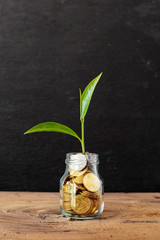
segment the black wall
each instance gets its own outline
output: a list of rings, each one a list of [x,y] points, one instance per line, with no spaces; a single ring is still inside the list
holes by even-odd
[[[160,156],[159,152],[160,144],[160,48],[160,11],[159,0],[129,0],[84,0],[35,0],[31,1],[21,0],[0,0],[0,135],[0,190],[39,191],[58,191],[60,178],[64,171],[65,165],[64,161],[66,152],[81,151],[81,147],[78,141],[70,136],[58,133],[40,133],[23,136],[24,132],[38,123],[48,121],[56,121],[67,125],[80,134],[79,108],[79,88],[83,89],[88,83],[103,70],[103,75],[95,91],[85,122],[86,151],[98,153],[100,158],[100,171],[105,183],[105,191],[160,191]]]

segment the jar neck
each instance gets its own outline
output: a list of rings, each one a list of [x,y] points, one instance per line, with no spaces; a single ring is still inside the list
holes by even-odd
[[[69,165],[72,164],[86,164],[84,163],[88,164],[95,165],[99,164],[99,159],[98,154],[94,153],[92,153],[86,152],[85,155],[81,153],[75,152],[71,152],[73,153],[68,153],[66,154],[66,158],[65,163]]]

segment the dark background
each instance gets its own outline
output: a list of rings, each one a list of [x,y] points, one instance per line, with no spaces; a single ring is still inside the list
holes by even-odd
[[[103,75],[94,93],[85,123],[86,151],[98,153],[100,158],[100,171],[105,183],[105,191],[160,191],[160,130],[159,126],[160,116],[160,13],[159,0],[132,0],[128,1],[120,0],[36,0],[0,0],[0,7],[0,137],[0,190],[37,191],[58,191],[60,178],[64,171],[65,165],[64,161],[66,152],[81,151],[81,147],[78,141],[70,136],[58,133],[42,133],[23,135],[26,130],[41,122],[56,121],[65,124],[73,129],[80,135],[79,106],[79,87],[83,90],[88,83],[103,70]]]

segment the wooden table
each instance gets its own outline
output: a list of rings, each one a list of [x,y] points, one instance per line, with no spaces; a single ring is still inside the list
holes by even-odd
[[[103,239],[122,240],[146,240],[144,239],[153,240],[155,239],[160,240],[160,193],[105,193],[105,208],[103,214],[98,219],[90,220],[69,220],[63,217],[59,209],[59,193],[20,192],[0,192],[0,240],[11,240],[9,239],[24,240],[28,239],[37,240],[59,240],[57,239],[66,240],[79,239],[84,240],[95,239],[99,240]]]

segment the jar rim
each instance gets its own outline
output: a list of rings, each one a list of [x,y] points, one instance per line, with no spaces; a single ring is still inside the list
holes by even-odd
[[[84,154],[86,157],[86,159],[88,163],[97,164],[99,164],[99,155],[97,153],[93,153],[87,152]],[[81,164],[82,163],[78,163],[76,159],[76,161],[72,158],[71,160],[71,156],[75,155],[79,153],[83,154],[81,153],[83,152],[69,152],[71,153],[67,153],[66,156],[66,161],[64,161],[68,164],[70,163],[75,164],[73,163],[77,164]]]

